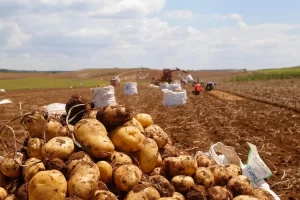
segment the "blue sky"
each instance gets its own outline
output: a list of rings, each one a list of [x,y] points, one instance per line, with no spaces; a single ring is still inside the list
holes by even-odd
[[[243,68],[254,69],[293,66],[300,65],[300,15],[300,1],[292,0],[286,1],[280,0],[254,0],[248,1],[238,0],[124,0],[0,0],[0,68],[48,70],[75,70],[84,68],[119,67],[138,67],[142,66],[151,68],[178,67],[185,69],[210,69]]]

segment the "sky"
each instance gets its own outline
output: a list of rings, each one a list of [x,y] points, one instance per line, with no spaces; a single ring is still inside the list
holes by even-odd
[[[134,67],[164,68],[199,69],[254,69],[286,67],[300,65],[300,0],[294,0],[153,0],[0,0],[0,68],[35,70],[77,70],[85,68]]]

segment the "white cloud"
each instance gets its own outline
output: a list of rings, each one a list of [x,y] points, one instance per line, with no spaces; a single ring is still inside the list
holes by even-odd
[[[182,19],[186,19],[191,20],[197,18],[201,17],[200,16],[200,14],[196,13],[191,12],[193,11],[187,10],[171,10],[173,11],[169,11],[165,13],[165,15],[167,18]]]
[[[247,28],[247,24],[243,21],[243,19],[241,15],[237,13],[231,13],[233,14],[225,15],[220,15],[218,14],[214,16],[218,19],[225,20],[232,19],[237,21],[237,25],[242,28]]]

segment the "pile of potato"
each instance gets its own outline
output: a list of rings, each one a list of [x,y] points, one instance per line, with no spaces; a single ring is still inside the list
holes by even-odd
[[[143,113],[135,114],[132,110],[121,105],[107,107],[100,109],[95,109],[83,96],[75,95],[70,98],[66,105],[67,116],[49,116],[46,110],[39,108],[23,116],[21,122],[30,135],[21,150],[5,155],[0,166],[0,200],[10,200],[14,199],[25,200],[62,200],[66,199],[81,200],[115,200],[119,199],[132,200],[226,200],[270,200],[274,198],[264,189],[254,189],[245,176],[241,175],[241,167],[234,165],[218,166],[213,159],[205,155],[201,155],[196,158],[172,146],[169,137],[159,126],[154,124],[151,116]],[[9,131],[5,127],[4,131]]]

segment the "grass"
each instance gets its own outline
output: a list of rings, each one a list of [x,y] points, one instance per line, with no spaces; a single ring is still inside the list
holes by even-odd
[[[69,79],[51,78],[47,78],[36,77],[32,78],[16,79],[4,80],[0,80],[0,88],[7,90],[24,89],[32,89],[53,88],[69,88],[70,86],[74,87],[94,87],[98,85],[107,84],[109,84],[109,81],[98,80],[80,79]],[[81,85],[82,82],[82,86]]]
[[[245,81],[264,80],[281,79],[285,79],[300,78],[300,66],[296,67],[287,68],[269,69],[265,69],[256,71],[251,74],[245,75],[239,75],[235,76],[230,80],[233,81],[238,82]]]

